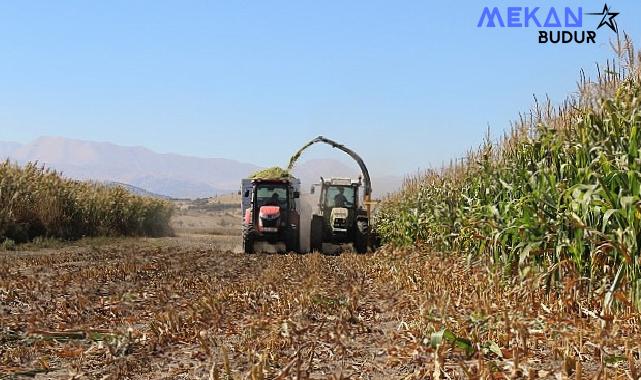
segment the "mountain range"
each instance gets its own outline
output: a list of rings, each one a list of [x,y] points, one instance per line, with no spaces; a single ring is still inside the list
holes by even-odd
[[[127,147],[105,142],[86,141],[59,137],[40,137],[27,144],[0,141],[0,159],[7,158],[20,164],[35,162],[59,171],[66,177],[82,180],[89,180],[127,184],[151,193],[177,198],[199,198],[236,191],[241,179],[262,168],[257,165],[221,158],[203,158],[167,153],[158,153],[143,147]],[[295,168],[293,174],[301,179],[302,183],[310,185],[318,181],[320,176],[335,176],[356,177],[360,174],[358,169],[335,159],[314,159],[299,163]],[[397,190],[402,182],[402,177],[391,176],[381,177],[372,176],[375,197]]]

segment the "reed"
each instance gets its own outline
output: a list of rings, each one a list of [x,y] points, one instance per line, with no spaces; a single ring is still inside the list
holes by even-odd
[[[81,182],[63,178],[55,171],[31,163],[21,166],[6,161],[0,164],[0,242],[7,241],[22,243],[30,241],[37,237],[53,237],[65,239],[75,239],[85,236],[107,235],[150,236],[159,236],[170,232],[169,222],[172,212],[172,207],[168,202],[158,199],[136,196],[119,187],[108,187],[100,184]]]

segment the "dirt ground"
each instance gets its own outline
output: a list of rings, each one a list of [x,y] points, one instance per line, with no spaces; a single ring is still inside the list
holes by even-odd
[[[172,227],[176,233],[180,235],[191,234],[214,235],[222,236],[229,235],[241,235],[241,227],[239,221],[241,220],[240,201],[240,196],[236,194],[227,194],[211,198],[194,200],[178,200],[173,202],[176,204],[176,211],[171,223]]]
[[[510,284],[495,278],[483,263],[472,263],[420,249],[408,251],[384,248],[373,254],[241,254],[239,236],[195,232],[169,238],[109,240],[100,244],[86,243],[36,251],[0,252],[0,379],[35,377],[39,379],[326,379],[454,379],[465,378],[634,379],[639,377],[640,317],[631,307],[622,307],[615,316],[603,314],[598,299],[582,297],[571,286],[552,293],[544,292],[536,274]]]

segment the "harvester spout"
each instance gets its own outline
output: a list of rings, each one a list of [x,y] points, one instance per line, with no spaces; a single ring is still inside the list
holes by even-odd
[[[291,171],[297,161],[305,150],[316,143],[321,142],[327,144],[344,152],[357,162],[362,172],[363,178],[363,185],[365,201],[370,202],[372,192],[371,181],[368,170],[362,159],[357,153],[343,145],[322,136],[318,136],[310,141],[297,151],[290,159],[288,167],[288,170]]]

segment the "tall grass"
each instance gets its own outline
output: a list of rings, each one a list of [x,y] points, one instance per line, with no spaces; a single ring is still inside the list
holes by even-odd
[[[577,274],[578,281],[585,283],[586,291],[602,291],[608,306],[617,291],[626,291],[637,307],[641,307],[641,188],[641,56],[635,53],[631,42],[627,38],[616,43],[617,60],[608,63],[594,83],[581,76],[578,94],[570,98],[559,108],[537,104],[531,114],[515,123],[511,132],[498,143],[487,142],[477,150],[469,153],[466,160],[406,181],[402,191],[386,200],[382,205],[377,228],[384,241],[402,245],[427,244],[436,249],[461,252],[471,257],[486,256],[508,275],[518,275],[537,267],[547,273],[548,286],[571,272]]]
[[[63,178],[56,172],[30,163],[21,167],[6,161],[0,164],[0,244],[4,241],[26,242],[38,237],[55,237],[65,239],[75,239],[84,236],[109,235],[161,235],[169,232],[169,221],[172,211],[171,205],[165,201],[133,195],[119,187],[107,187],[102,185],[75,181]]]

